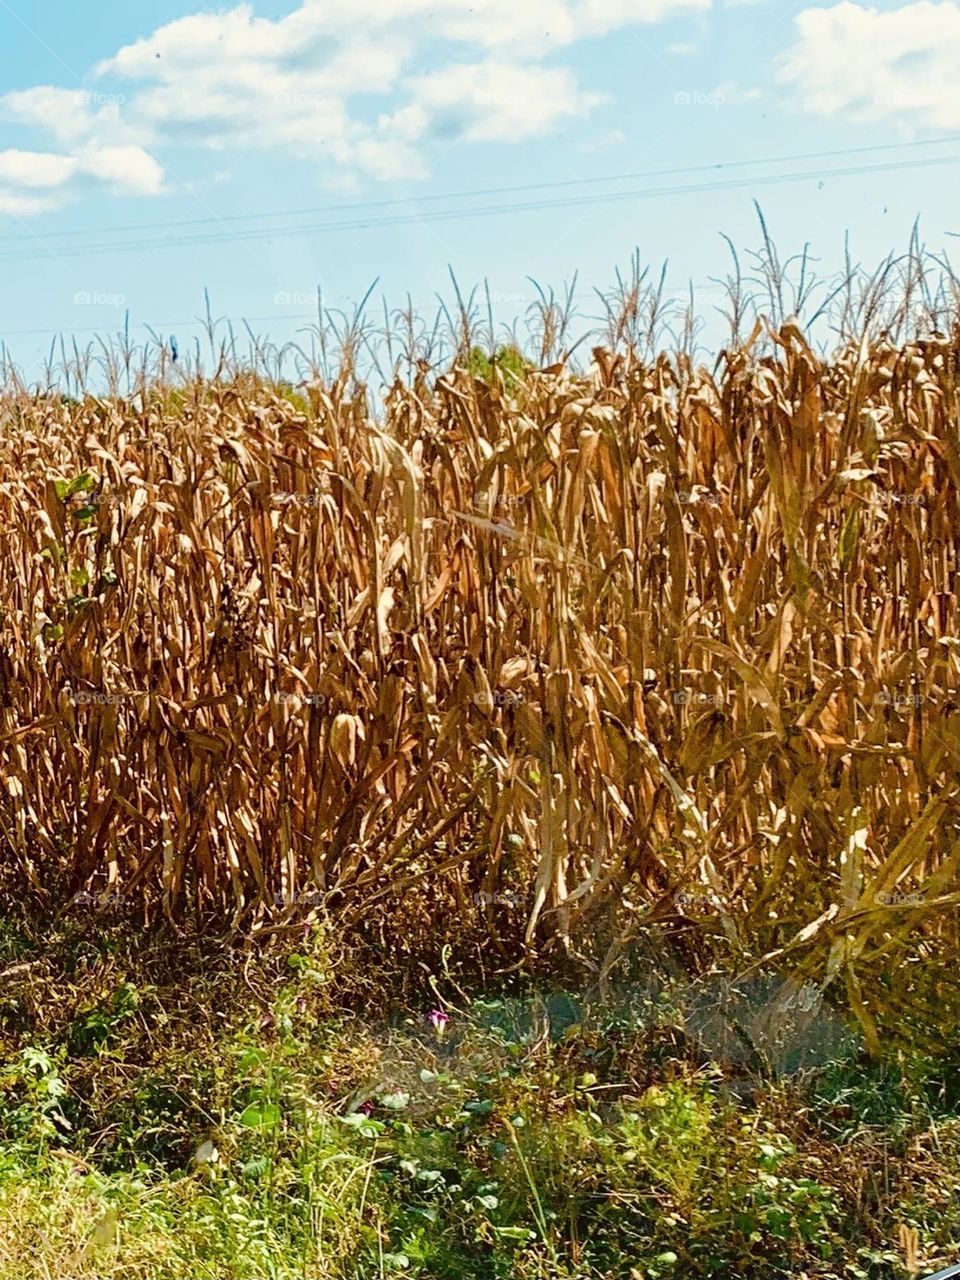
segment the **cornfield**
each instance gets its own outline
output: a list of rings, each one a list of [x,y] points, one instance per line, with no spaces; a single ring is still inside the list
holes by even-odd
[[[408,920],[460,919],[522,954],[556,949],[605,974],[640,928],[696,926],[735,956],[793,957],[844,988],[869,1029],[859,978],[911,938],[956,942],[960,734],[958,614],[960,334],[894,343],[882,334],[818,355],[796,322],[759,324],[709,370],[680,354],[597,347],[592,360],[510,368],[461,353],[440,376],[393,377],[377,411],[351,368],[293,391],[245,372],[78,399],[14,390],[0,404],[0,857],[24,897],[133,901],[148,919],[209,912],[241,928],[263,928],[320,909],[347,924],[402,906]]]

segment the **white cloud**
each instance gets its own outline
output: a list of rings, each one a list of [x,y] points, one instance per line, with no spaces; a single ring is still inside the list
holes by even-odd
[[[80,171],[118,190],[147,195],[158,194],[164,187],[164,173],[158,162],[143,148],[131,145],[101,147],[93,146],[83,148],[78,157]]]
[[[511,141],[544,133],[562,116],[584,114],[604,99],[599,95],[581,93],[568,70],[484,62],[471,65],[457,65],[412,81],[410,85],[415,106],[422,109],[424,121],[430,120],[436,132],[456,134],[468,142]]]
[[[29,152],[13,149],[0,151],[0,183],[31,189],[49,189],[61,186],[76,172],[77,162],[73,157],[47,153]]]
[[[106,184],[113,190],[128,193],[157,194],[163,187],[163,173],[158,163],[142,148],[135,146],[106,147],[87,144],[75,154],[24,151],[16,149],[0,150],[0,212],[15,216],[28,216],[49,211],[58,207],[72,182],[85,179]]]
[[[278,61],[304,55],[312,57],[330,41],[365,39],[389,29],[391,36],[418,32],[421,46],[429,40],[461,42],[487,48],[538,50],[567,45],[586,37],[606,34],[626,26],[656,23],[674,15],[709,10],[713,0],[302,0],[301,6],[288,16],[274,21],[257,17],[250,2],[224,13],[193,15],[171,22],[101,63],[98,70],[117,72],[125,76],[159,78],[170,74],[170,67],[249,60]]]
[[[583,20],[586,32],[600,32],[605,33],[626,25],[661,21],[680,10],[704,11],[711,7],[711,0],[689,0],[681,5],[674,0],[582,0],[581,4],[575,6]]]
[[[13,216],[22,217],[32,216],[55,208],[58,202],[49,198],[28,196],[5,190],[0,186],[0,212]]]
[[[797,40],[782,60],[777,77],[792,88],[801,107],[820,116],[842,114],[859,122],[892,118],[910,127],[960,128],[960,4],[952,0],[917,0],[886,12],[846,0],[832,7],[807,9],[796,18]]]
[[[298,8],[279,20],[258,16],[252,3],[180,18],[121,49],[94,68],[93,84],[120,87],[120,94],[39,86],[0,97],[1,115],[50,136],[64,154],[50,157],[49,166],[60,164],[65,178],[49,187],[64,192],[81,177],[145,195],[163,190],[164,178],[158,159],[167,147],[194,146],[225,152],[253,149],[285,151],[294,158],[323,167],[330,181],[350,182],[364,175],[380,180],[425,174],[432,142],[505,143],[546,134],[566,119],[585,116],[604,99],[564,67],[543,65],[543,59],[580,40],[711,8],[712,0],[302,0]],[[30,182],[14,177],[0,173],[0,189],[10,188],[7,198],[31,196]],[[36,184],[40,161],[22,170]]]
[[[38,86],[28,90],[12,92],[0,97],[0,114],[4,117],[49,132],[60,144],[68,146],[95,134],[101,138],[110,136],[119,137],[127,130],[120,113],[124,95],[108,94],[90,90],[69,90],[52,86]]]

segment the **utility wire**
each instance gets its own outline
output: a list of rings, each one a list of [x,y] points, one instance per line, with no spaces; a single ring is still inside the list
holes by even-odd
[[[808,170],[757,178],[750,177],[618,192],[602,192],[579,196],[415,213],[234,231],[226,228],[217,233],[186,236],[168,236],[160,240],[109,241],[79,246],[52,247],[25,253],[21,250],[0,252],[0,261],[31,261],[50,256],[69,258],[130,251],[189,247],[268,239],[311,233],[365,230],[421,223],[425,224],[492,215],[511,214],[693,194],[716,191],[779,185],[783,183],[862,175],[953,164],[960,160],[960,154],[922,159],[882,162],[877,164]]]
[[[521,194],[541,190],[560,190],[574,187],[702,173],[717,173],[729,170],[795,163],[801,161],[837,159],[852,156],[941,145],[952,145],[960,141],[959,134],[932,139],[874,145],[706,164],[509,186],[478,188],[450,193],[385,199],[241,214],[177,220],[173,222],[149,222],[121,224],[82,231],[73,230],[42,233],[44,239],[108,236],[135,231],[161,231],[183,227],[221,225],[367,209],[384,208],[399,205],[423,204],[500,195]],[[0,243],[29,244],[37,239],[33,233],[0,236]]]

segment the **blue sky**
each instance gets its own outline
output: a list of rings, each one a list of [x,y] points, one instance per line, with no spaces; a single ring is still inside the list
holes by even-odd
[[[579,270],[584,309],[637,247],[644,262],[668,262],[671,289],[696,281],[710,305],[709,278],[728,269],[721,231],[744,247],[758,243],[752,200],[758,199],[783,251],[797,251],[807,240],[825,270],[838,269],[847,230],[856,256],[869,263],[906,244],[915,217],[931,247],[950,246],[945,232],[960,229],[956,198],[960,132],[960,2],[810,4],[797,0],[278,0],[218,8],[168,0],[0,1],[0,338],[29,369],[59,331],[85,341],[130,319],[191,340],[207,286],[216,312],[284,341],[306,322],[318,283],[330,305],[350,306],[377,276],[389,301],[431,307],[436,291],[448,293],[448,265],[466,285],[488,278],[501,317],[522,309],[533,293],[527,276],[557,287]]]

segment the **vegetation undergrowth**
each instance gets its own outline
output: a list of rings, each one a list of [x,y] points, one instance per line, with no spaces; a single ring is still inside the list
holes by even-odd
[[[867,1055],[854,1019],[814,999],[812,989],[778,973],[730,985],[718,974],[682,983],[675,967],[661,966],[656,980],[616,982],[603,996],[509,974],[474,995],[463,988],[453,966],[423,973],[419,993],[385,961],[373,985],[360,954],[348,955],[318,923],[255,952],[159,934],[146,941],[101,918],[94,929],[69,921],[42,934],[8,925],[2,930],[0,1027],[0,1279],[137,1280],[334,1280],[405,1274],[425,1280],[709,1276],[901,1279],[918,1260],[931,1270],[960,1246],[960,1066],[952,1023],[960,994],[937,970],[924,976],[939,993],[940,1026],[898,1037],[892,1008],[880,1058]]]

